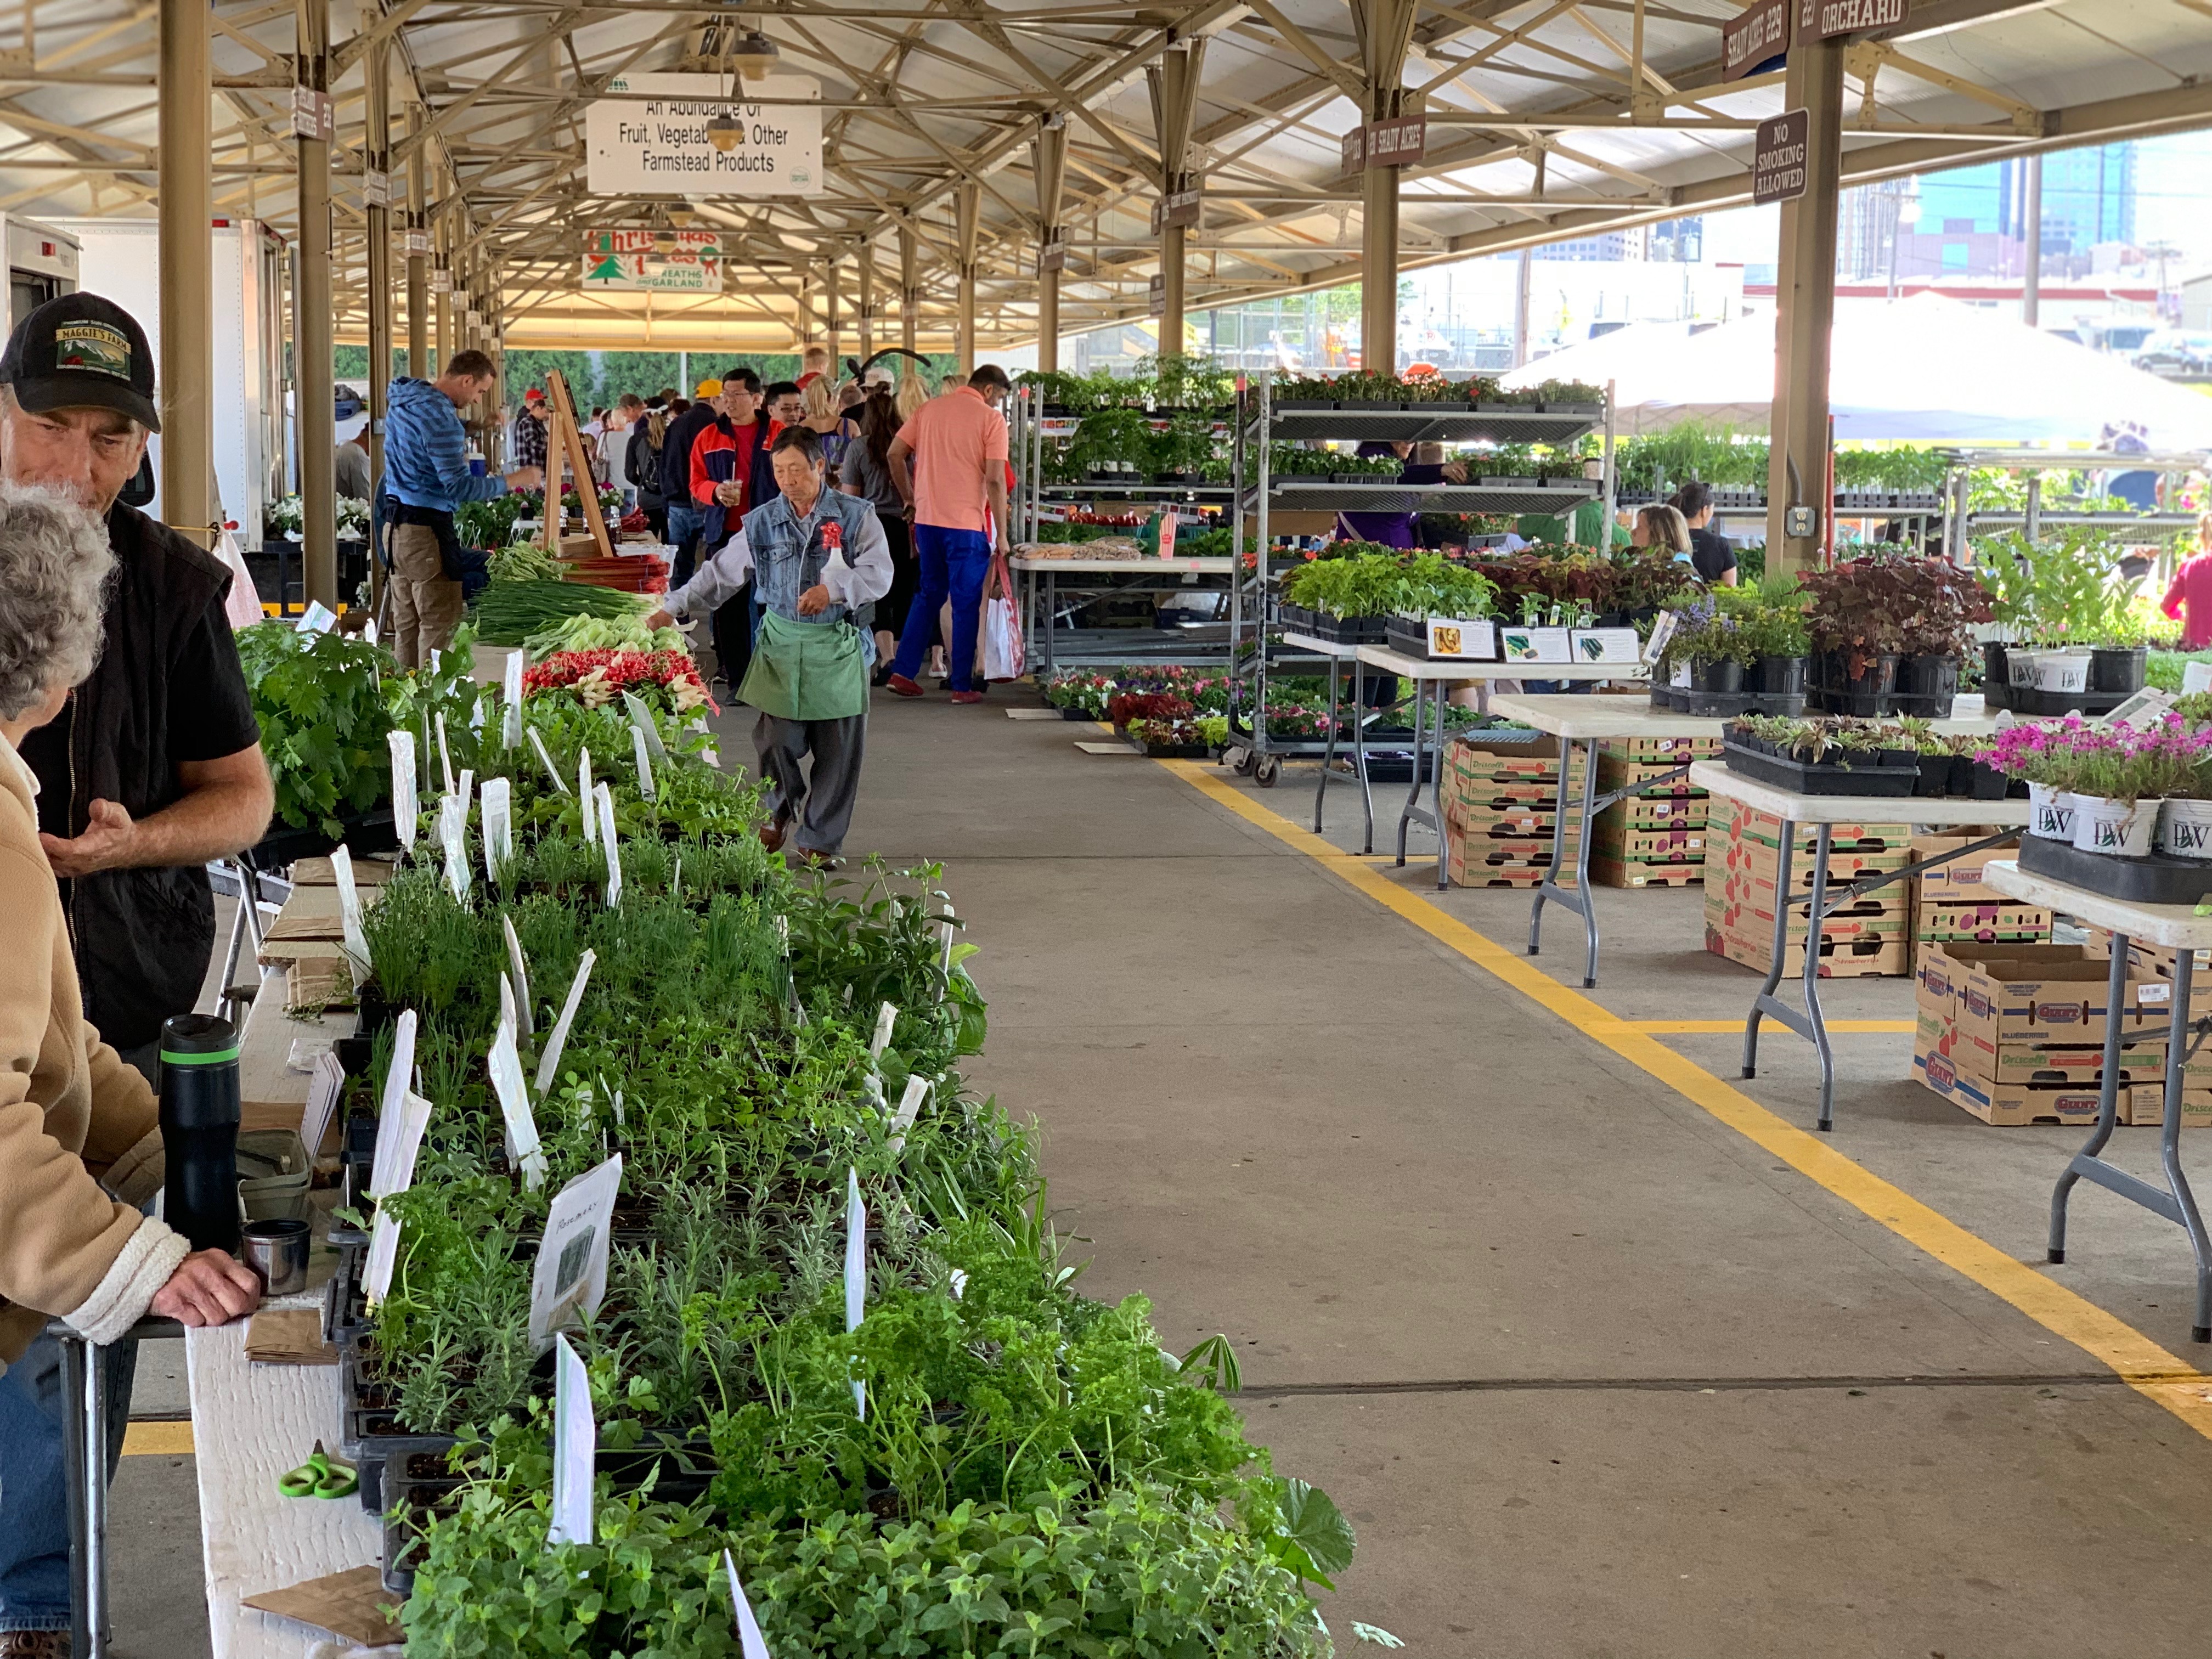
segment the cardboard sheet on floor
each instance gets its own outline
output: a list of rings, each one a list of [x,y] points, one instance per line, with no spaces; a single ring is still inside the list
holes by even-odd
[[[1059,710],[1055,708],[1011,708],[1006,711],[1008,719],[1017,720],[1060,720],[1062,717]]]
[[[1073,745],[1081,751],[1090,755],[1143,757],[1143,751],[1133,748],[1127,744],[1116,741],[1079,741]]]
[[[386,1616],[387,1609],[396,1611],[404,1599],[383,1589],[380,1568],[372,1564],[242,1599],[244,1605],[296,1620],[364,1646],[394,1645],[400,1635],[399,1626]]]

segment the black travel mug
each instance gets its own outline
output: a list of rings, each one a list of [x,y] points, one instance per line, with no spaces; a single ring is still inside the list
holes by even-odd
[[[240,1242],[236,1146],[241,1115],[238,1032],[229,1021],[210,1015],[186,1014],[165,1021],[160,1042],[163,1073],[158,1114],[167,1162],[163,1220],[197,1249],[216,1249],[236,1253]]]

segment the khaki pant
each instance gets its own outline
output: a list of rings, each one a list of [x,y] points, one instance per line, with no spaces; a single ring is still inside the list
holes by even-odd
[[[398,525],[392,531],[392,647],[400,666],[411,669],[428,665],[430,651],[447,648],[465,611],[461,583],[446,577],[437,537],[432,527],[422,525]]]

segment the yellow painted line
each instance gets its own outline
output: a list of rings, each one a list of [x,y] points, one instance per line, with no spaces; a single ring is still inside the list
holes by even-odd
[[[124,1456],[163,1455],[193,1455],[195,1449],[192,1425],[188,1421],[133,1421],[128,1425],[122,1451]]]
[[[1348,854],[1256,802],[1194,762],[1155,763],[1277,839],[1666,1085],[1787,1165],[2087,1354],[2205,1437],[2212,1439],[2212,1378],[2081,1295],[2002,1251],[1839,1152],[1823,1138],[1796,1127],[1656,1040],[1655,1036],[1557,981],[1510,951]]]
[[[1732,1020],[1648,1020],[1627,1022],[1631,1029],[1648,1034],[1697,1034],[1742,1033],[1745,1021],[1740,1018]],[[1831,1034],[1911,1034],[1917,1030],[1914,1021],[1867,1019],[1861,1020],[1828,1019],[1825,1029]],[[1777,1024],[1762,1026],[1762,1037],[1770,1030],[1793,1036],[1797,1034]]]

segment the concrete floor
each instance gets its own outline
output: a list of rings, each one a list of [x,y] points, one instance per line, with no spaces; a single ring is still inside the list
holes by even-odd
[[[1721,1654],[1895,1659],[2195,1659],[2207,1649],[2212,1445],[2081,1352],[1159,765],[1076,751],[1090,728],[1006,717],[1034,699],[1001,689],[980,709],[878,698],[851,854],[944,860],[992,1002],[993,1036],[975,1081],[1041,1121],[1054,1207],[1092,1296],[1146,1293],[1170,1347],[1224,1330],[1242,1352],[1248,1413],[1280,1469],[1326,1487],[1358,1528],[1360,1555],[1322,1607],[1346,1651],[1352,1620],[1381,1626],[1435,1659],[1713,1659]],[[2046,1196],[2079,1132],[1989,1129],[1904,1079],[1908,1036],[1839,1036],[1837,1149],[2017,1258],[2039,1262]],[[204,1629],[179,1616],[199,1595],[191,1459],[126,1459],[113,1509],[118,1651],[175,1659],[205,1651]],[[1607,941],[1595,1003],[1627,1018],[1739,1019],[1756,978],[1702,951],[1698,891],[1600,892]],[[2052,1274],[2191,1363],[2186,1245],[2166,1223],[2095,1193],[2078,1203],[2072,1262]],[[1808,1045],[1772,1033],[1756,1082],[1737,1083],[1733,1035],[1665,1039],[1794,1123],[1809,1127],[1815,1073]],[[1528,926],[1525,892],[1432,890],[1433,863],[1393,878],[1516,951]],[[1910,985],[1899,980],[1832,983],[1832,1018],[1910,1018]],[[1310,825],[1314,771],[1293,767],[1272,793],[1218,774],[1259,804]],[[1580,991],[1579,930],[1554,910],[1540,965]],[[1357,835],[1356,799],[1332,787],[1328,834],[1342,847]],[[156,1344],[141,1369],[140,1411],[179,1406],[159,1382]],[[2154,1132],[2121,1132],[2121,1160],[2149,1170]],[[750,758],[744,718],[720,721],[732,762]],[[1377,789],[1386,844],[1404,787]]]
[[[1323,1608],[1341,1638],[1354,1619],[1389,1628],[1420,1655],[1709,1659],[1717,1654],[1965,1656],[2201,1655],[2212,1601],[2200,1565],[2212,1528],[2212,1445],[2057,1337],[1159,765],[1076,751],[1088,728],[1006,718],[1032,699],[996,692],[987,708],[878,702],[852,850],[945,859],[994,1008],[978,1083],[1042,1121],[1053,1202],[1097,1297],[1146,1292],[1170,1346],[1224,1330],[1242,1352],[1249,1413],[1279,1468],[1328,1488],[1360,1530],[1360,1558]],[[2039,1261],[2049,1185],[2080,1132],[1990,1129],[1904,1079],[1909,1036],[1841,1036],[1838,1149],[2018,1258]],[[1601,1007],[1632,1018],[1741,1018],[1756,978],[1702,951],[1698,891],[1602,892]],[[2189,1360],[2186,1245],[2176,1230],[2100,1194],[2083,1198],[2063,1281]],[[1527,893],[1433,890],[1433,864],[1395,878],[1498,942],[1525,942]],[[1814,1077],[1809,1046],[1774,1033],[1747,1093],[1808,1127]],[[1832,1018],[1909,1019],[1908,981],[1832,984]],[[1310,824],[1313,769],[1302,768],[1270,793],[1218,774],[1272,810]],[[1580,933],[1554,910],[1540,965],[1580,990]],[[1667,1039],[1733,1082],[1735,1036]],[[1358,830],[1355,797],[1333,789],[1328,833],[1348,847]],[[2153,1132],[2122,1132],[2124,1161],[2149,1168]],[[1404,793],[1377,791],[1386,831]]]

